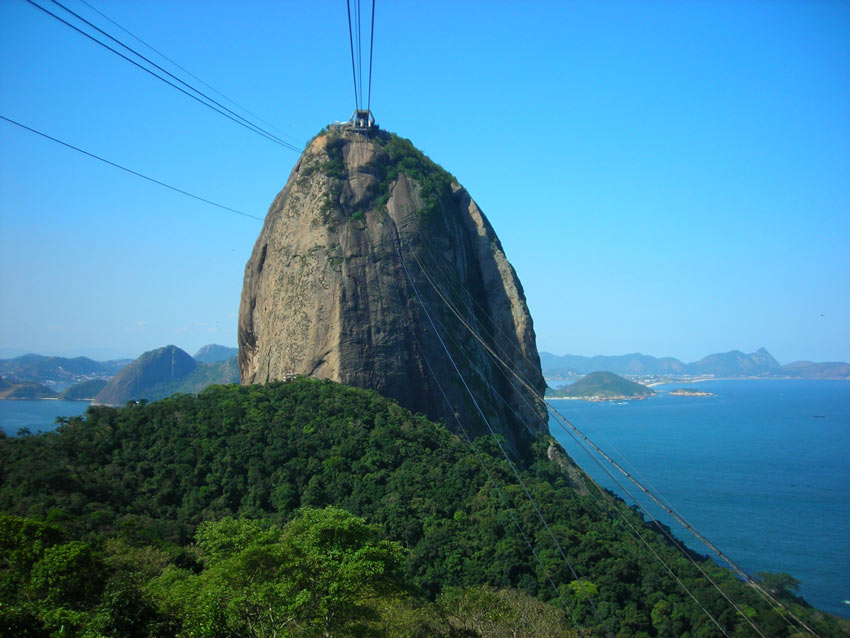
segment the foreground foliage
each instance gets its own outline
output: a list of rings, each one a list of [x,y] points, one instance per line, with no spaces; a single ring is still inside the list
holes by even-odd
[[[547,441],[538,441],[521,474],[576,573],[566,564],[491,439],[477,439],[475,456],[460,438],[376,394],[327,382],[301,380],[260,386],[214,386],[199,394],[121,408],[95,407],[47,435],[0,440],[0,510],[7,513],[0,526],[0,632],[12,635],[195,636],[335,635],[446,636],[568,635],[576,626],[623,636],[708,636],[723,635],[677,582],[682,581],[731,636],[756,635],[744,617],[751,617],[766,636],[793,635],[783,617],[728,572],[700,557],[693,557],[741,608],[739,613],[661,535],[620,502],[618,516],[595,495],[578,496],[558,466],[546,458]],[[848,625],[815,611],[777,585],[776,592],[823,635],[842,635]],[[639,531],[651,549],[633,537],[631,526]],[[662,557],[675,578],[654,556]]]

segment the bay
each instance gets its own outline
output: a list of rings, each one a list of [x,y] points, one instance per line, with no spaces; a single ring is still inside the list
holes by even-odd
[[[719,380],[694,384],[671,384],[657,387],[658,397],[623,404],[554,400],[553,405],[581,431],[644,483],[652,486],[687,520],[749,574],[764,571],[789,573],[801,582],[799,594],[815,607],[850,619],[850,607],[844,601],[850,599],[850,381],[812,380]],[[597,466],[572,438],[551,419],[550,429],[572,457],[597,482],[631,503],[635,502]],[[710,553],[700,542],[642,495],[638,500],[694,550]],[[716,393],[713,397],[671,396],[666,392],[679,386]],[[612,469],[618,479],[632,494],[640,493],[627,479]]]
[[[0,427],[7,436],[16,436],[19,429],[28,428],[32,434],[51,431],[56,428],[55,419],[60,416],[65,417],[77,416],[85,412],[89,405],[88,401],[34,400],[0,400]]]

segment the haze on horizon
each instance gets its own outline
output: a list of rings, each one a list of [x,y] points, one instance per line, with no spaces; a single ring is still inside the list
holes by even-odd
[[[550,3],[528,6],[495,3],[431,3],[428,12],[415,3],[377,3],[372,107],[380,126],[409,138],[462,182],[489,217],[525,288],[541,351],[588,355],[640,352],[692,362],[710,353],[765,348],[779,360],[850,361],[850,45],[850,5],[834,3]],[[172,343],[191,353],[207,343],[234,344],[243,269],[262,224],[172,193],[0,121],[0,351],[120,358]],[[298,157],[211,112],[22,2],[0,4],[0,114],[198,195],[262,218]],[[352,109],[346,14],[321,3],[220,2],[203,5],[186,2],[113,3],[92,0],[92,5],[273,125],[300,146],[329,121],[347,119]],[[78,1],[67,5],[127,41],[133,42]]]

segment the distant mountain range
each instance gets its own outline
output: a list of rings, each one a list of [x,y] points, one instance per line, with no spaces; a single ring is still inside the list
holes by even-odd
[[[114,360],[99,362],[86,357],[66,358],[30,354],[0,361],[0,399],[32,399],[51,398],[91,400],[108,405],[122,405],[130,400],[155,400],[176,393],[197,393],[208,385],[240,382],[235,349],[211,343],[200,349],[193,357],[175,345],[148,351],[135,360]],[[850,364],[839,362],[817,363],[803,360],[782,366],[766,349],[762,348],[748,355],[737,350],[709,355],[691,364],[671,357],[658,358],[640,353],[611,356],[554,355],[546,352],[539,353],[545,378],[571,380],[591,373],[605,371],[628,377],[667,377],[672,378],[713,376],[719,378],[749,377],[819,379],[850,379]]]
[[[0,359],[0,376],[10,381],[19,383],[32,382],[44,385],[55,391],[59,391],[82,381],[101,378],[106,379],[113,376],[131,361],[130,359],[99,362],[86,357],[67,358],[63,357],[52,357],[35,354],[27,354],[11,359]]]
[[[130,400],[163,398],[176,392],[197,393],[208,385],[238,382],[239,377],[236,359],[237,349],[211,344],[199,349],[194,358],[176,346],[168,346],[144,353],[136,360],[129,359],[98,362],[86,357],[68,358],[29,354],[10,359],[0,360],[0,399],[30,399],[59,398],[69,400],[93,400],[100,403],[122,405]]]
[[[567,355],[559,356],[545,352],[539,353],[544,375],[548,378],[567,378],[599,371],[607,371],[626,376],[667,376],[674,377],[697,376],[712,376],[720,378],[750,377],[828,379],[850,379],[850,364],[839,362],[818,363],[803,361],[782,365],[763,347],[753,353],[747,354],[737,350],[709,355],[694,363],[684,363],[672,357],[657,358],[652,356],[638,353],[613,356],[601,356],[588,357],[577,355]]]

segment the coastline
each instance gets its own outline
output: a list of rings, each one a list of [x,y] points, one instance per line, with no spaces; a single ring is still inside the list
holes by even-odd
[[[782,377],[778,376],[774,377],[755,376],[747,377],[703,377],[691,379],[673,379],[649,382],[644,384],[648,387],[654,387],[664,385],[683,384],[687,384],[717,381],[850,381],[850,379],[845,377],[832,377],[828,378],[824,377],[811,378],[803,377]]]
[[[561,401],[580,401],[590,403],[605,403],[624,404],[628,402],[641,401],[645,401],[654,398],[659,395],[652,395],[654,396],[642,397],[560,397],[555,397],[547,396],[544,398],[548,401],[554,400]]]
[[[845,382],[850,383],[850,379],[844,378],[816,378],[812,379],[796,377],[769,377],[755,376],[753,377],[711,377],[676,380],[667,380],[644,383],[647,387],[656,388],[663,386],[691,385],[696,383],[713,382],[760,381],[765,382],[785,381],[800,382]],[[663,390],[647,397],[607,397],[603,398],[583,397],[559,397],[546,395],[545,400],[557,400],[582,401],[590,403],[599,403],[640,401],[667,396],[677,397],[706,398],[716,397],[718,395],[712,392],[680,394],[674,394],[669,390]]]

